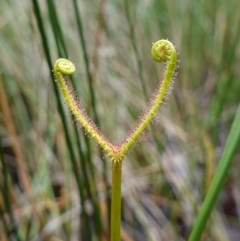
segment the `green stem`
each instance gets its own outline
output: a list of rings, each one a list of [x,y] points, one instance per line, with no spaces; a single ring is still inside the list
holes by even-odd
[[[62,93],[69,108],[75,117],[85,129],[86,133],[96,140],[99,145],[110,158],[113,164],[112,167],[112,195],[111,218],[111,241],[120,241],[121,237],[121,171],[123,159],[128,151],[142,134],[145,129],[149,125],[161,104],[169,93],[172,79],[173,78],[177,59],[177,54],[174,46],[167,40],[159,40],[152,46],[151,53],[154,60],[165,63],[165,71],[162,83],[158,85],[157,89],[150,99],[148,108],[147,109],[139,120],[135,128],[130,133],[128,137],[123,143],[117,145],[110,142],[101,132],[96,124],[94,124],[82,106],[78,101],[71,86],[67,82],[66,76],[73,74],[75,70],[74,64],[70,61],[66,59],[58,59],[54,65],[54,74]],[[74,0],[75,4],[76,0]]]
[[[112,194],[111,213],[111,241],[120,241],[121,239],[121,184],[122,166],[122,162],[118,162],[114,165],[112,165]]]
[[[206,225],[208,219],[221,191],[223,184],[231,165],[233,159],[233,155],[236,149],[239,144],[240,138],[240,104],[239,106],[233,122],[223,153],[221,158],[220,163],[216,171],[216,173],[202,207],[192,231],[188,241],[196,241],[200,240],[203,231]]]

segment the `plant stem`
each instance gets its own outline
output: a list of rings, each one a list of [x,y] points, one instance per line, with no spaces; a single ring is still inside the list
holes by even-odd
[[[111,241],[120,241],[121,239],[121,184],[122,166],[122,162],[118,162],[118,163],[112,165],[112,194],[111,213]]]
[[[201,209],[188,241],[196,241],[200,240],[203,231],[206,225],[207,221],[216,202],[218,198],[231,165],[233,159],[233,155],[236,149],[239,144],[240,138],[240,104],[239,106],[233,122],[223,153],[218,167],[216,173]]]

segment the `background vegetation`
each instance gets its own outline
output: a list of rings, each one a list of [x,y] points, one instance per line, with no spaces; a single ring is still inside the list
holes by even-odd
[[[209,187],[223,150],[240,98],[240,17],[238,0],[223,1],[163,0],[136,1],[118,0],[81,1],[27,0],[0,0],[0,161],[0,240],[45,240],[49,241],[72,240],[109,241],[109,220],[111,181],[109,159],[104,157],[94,142],[89,141],[83,131],[73,120],[59,93],[51,70],[56,58],[69,57],[76,65],[77,70],[72,79],[77,94],[93,119],[112,141],[120,142],[140,115],[160,79],[163,67],[153,61],[150,54],[151,43],[166,37],[175,44],[179,52],[180,65],[172,93],[153,124],[126,159],[123,168],[123,180],[122,241],[186,240]],[[234,156],[232,167],[216,207],[201,240],[238,241],[240,234],[240,153],[239,148]]]

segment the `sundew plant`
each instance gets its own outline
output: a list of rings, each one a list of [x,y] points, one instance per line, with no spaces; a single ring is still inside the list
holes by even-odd
[[[58,59],[54,65],[54,73],[60,89],[69,108],[77,120],[84,128],[90,138],[94,139],[109,157],[112,163],[112,187],[111,210],[111,241],[120,241],[121,237],[120,233],[121,227],[120,223],[121,221],[121,187],[122,165],[125,156],[137,141],[147,127],[151,122],[162,103],[168,94],[172,84],[172,79],[174,76],[177,59],[177,54],[174,46],[167,40],[160,40],[153,44],[151,52],[153,59],[158,62],[165,62],[165,70],[162,82],[160,82],[150,100],[147,108],[143,113],[129,134],[125,139],[123,143],[117,145],[110,142],[93,122],[86,112],[82,104],[78,100],[73,89],[68,81],[67,77],[75,72],[75,67],[72,62],[66,59]]]

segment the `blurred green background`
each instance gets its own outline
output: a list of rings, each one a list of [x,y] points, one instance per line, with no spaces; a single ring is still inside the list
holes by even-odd
[[[122,192],[122,241],[133,241],[186,240],[209,187],[223,150],[240,98],[240,0],[177,0],[148,0],[143,1],[113,0],[84,1],[80,0],[0,0],[0,7],[0,212],[0,240],[35,241],[41,240],[52,241],[70,240],[109,241],[109,227],[111,180],[111,164],[94,142],[91,142],[69,112],[58,90],[51,68],[58,57],[70,58],[77,70],[71,80],[79,98],[94,121],[107,136],[116,143],[121,142],[147,105],[148,100],[161,78],[164,66],[153,61],[150,52],[152,43],[160,39],[169,39],[176,47],[179,54],[179,68],[172,92],[156,119],[124,162]],[[238,241],[240,236],[240,149],[235,154],[231,171],[226,181],[220,197],[202,237],[205,241]]]

